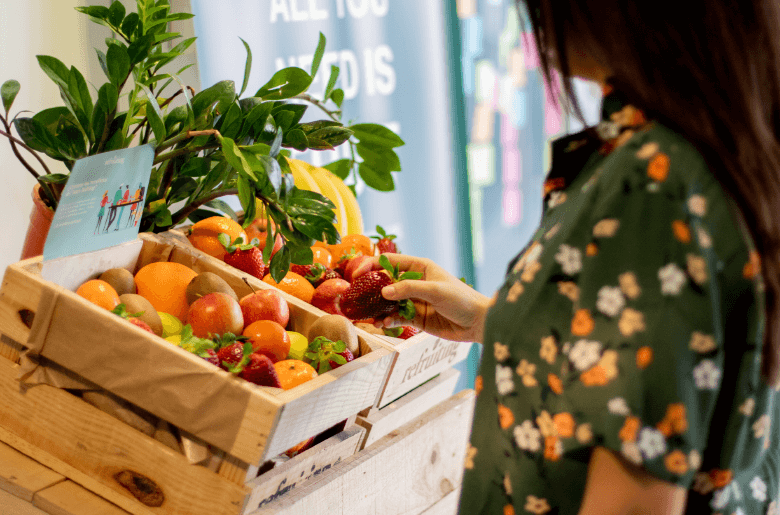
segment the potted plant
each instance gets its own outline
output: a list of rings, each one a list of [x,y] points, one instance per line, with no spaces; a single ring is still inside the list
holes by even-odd
[[[321,33],[310,73],[295,66],[278,71],[254,95],[244,97],[251,69],[252,53],[245,41],[247,56],[242,88],[238,91],[233,81],[222,81],[196,93],[177,77],[184,69],[173,72],[167,66],[193,44],[196,38],[184,39],[165,52],[162,43],[181,39],[180,34],[168,31],[169,22],[191,18],[193,14],[172,12],[168,0],[137,0],[137,12],[127,13],[121,2],[115,1],[109,6],[88,6],[75,8],[114,33],[103,50],[95,49],[106,79],[94,95],[80,71],[50,56],[37,56],[40,67],[59,88],[64,105],[43,110],[27,118],[9,113],[20,86],[17,81],[6,81],[0,89],[5,112],[0,116],[0,133],[7,138],[17,158],[38,181],[40,202],[53,212],[76,159],[139,144],[154,144],[155,160],[140,226],[142,231],[162,232],[183,223],[222,213],[237,216],[221,196],[237,195],[244,212],[243,223],[246,227],[258,217],[256,198],[263,209],[269,230],[281,234],[284,246],[270,262],[272,278],[280,282],[292,263],[311,264],[311,246],[315,240],[336,244],[339,240],[332,203],[320,194],[295,188],[289,165],[290,150],[327,150],[348,142],[352,158],[337,161],[326,167],[342,178],[359,173],[368,186],[385,192],[394,189],[391,172],[401,170],[394,148],[404,143],[395,133],[378,124],[343,124],[340,116],[344,92],[335,87],[339,71],[334,65],[322,100],[306,93],[321,63],[326,41]],[[303,113],[312,105],[326,113],[327,119],[302,124]],[[62,162],[66,170],[50,171],[40,153]],[[171,102],[179,96],[184,100],[175,108]]]

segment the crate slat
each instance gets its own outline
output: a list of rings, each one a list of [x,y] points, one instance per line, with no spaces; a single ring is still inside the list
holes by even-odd
[[[71,481],[63,481],[36,494],[32,504],[50,515],[129,515],[126,511],[114,505]]]
[[[63,390],[45,385],[34,386],[21,393],[16,377],[19,366],[0,359],[0,440],[15,448],[46,466],[70,478],[100,496],[135,514],[163,513],[180,515],[209,514],[235,515],[242,510],[248,490],[222,478],[205,468],[189,465],[183,455],[177,454],[161,443],[137,431]],[[114,478],[119,473],[136,473],[151,479],[165,496],[165,503],[159,509],[144,505]]]
[[[35,507],[29,502],[14,496],[6,491],[0,490],[0,507],[2,507],[2,515],[48,515],[47,513]]]
[[[44,466],[5,444],[0,443],[0,489],[10,493],[16,497],[32,502],[35,493],[64,480],[64,476]]]

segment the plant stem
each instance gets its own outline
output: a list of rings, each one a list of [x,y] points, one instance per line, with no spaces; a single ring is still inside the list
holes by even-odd
[[[30,152],[37,158],[48,174],[50,173],[46,165],[36,152],[28,146],[5,131],[0,130],[0,135],[7,137],[14,153],[17,158],[28,171],[32,174],[34,178],[38,179],[40,178],[40,174],[32,168],[30,164],[21,156],[15,144],[18,144]],[[8,131],[8,127],[6,123],[6,128]]]
[[[306,101],[318,107],[324,112],[333,120],[337,122],[341,121],[333,114],[337,111],[330,111],[322,102],[308,94],[303,93],[293,97],[292,98]]]
[[[168,153],[157,156],[152,164],[158,164],[166,160],[174,158],[180,155],[191,153],[196,153],[205,150],[213,148],[217,148],[218,145],[215,144],[205,145],[205,146],[189,148],[187,147],[175,150]]]
[[[238,188],[230,188],[228,189],[212,192],[191,203],[175,214],[173,218],[173,222],[171,226],[173,227],[182,222],[193,212],[205,204],[221,196],[234,195],[238,194]]]
[[[215,136],[219,135],[219,131],[215,129],[208,129],[210,130],[190,131],[185,132],[166,140],[156,147],[155,152],[157,154],[163,150],[171,147],[184,140],[204,135],[211,135]],[[155,161],[155,163],[160,162],[163,156],[161,154]]]

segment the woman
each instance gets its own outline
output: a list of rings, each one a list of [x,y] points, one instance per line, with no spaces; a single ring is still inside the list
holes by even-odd
[[[389,254],[392,263],[425,273],[423,281],[405,281],[382,290],[387,299],[413,298],[419,311],[414,325],[445,338],[484,342],[485,350],[475,387],[478,395],[459,509],[463,515],[531,513],[581,514],[778,514],[778,410],[775,399],[779,373],[780,213],[780,5],[774,0],[655,2],[617,0],[527,0],[527,6],[547,80],[554,62],[570,95],[572,75],[601,82],[604,88],[603,121],[598,127],[554,142],[552,168],[545,184],[545,214],[528,248],[510,265],[504,284],[491,301],[470,289],[428,260]],[[391,316],[377,325],[395,326],[403,322]]]

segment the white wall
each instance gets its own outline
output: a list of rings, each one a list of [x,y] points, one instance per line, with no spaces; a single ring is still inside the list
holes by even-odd
[[[110,0],[0,0],[0,84],[12,78],[20,81],[21,89],[11,111],[13,115],[22,109],[36,112],[45,108],[63,105],[57,88],[38,66],[35,55],[49,55],[57,58],[68,66],[75,66],[82,72],[89,83],[99,86],[105,82],[105,77],[98,63],[94,47],[105,49],[104,39],[110,36],[110,30],[93,23],[84,15],[75,10],[75,6],[92,5],[110,5]],[[0,136],[0,275],[11,264],[19,260],[32,206],[31,193],[35,181],[29,172],[18,162],[6,140]],[[193,66],[181,78],[199,91],[197,66]],[[188,62],[196,62],[195,44],[187,54],[171,66],[178,69]],[[193,35],[192,22],[176,22],[175,30],[183,33],[184,38]],[[175,12],[190,11],[189,0],[173,0],[172,5]],[[52,172],[67,172],[63,164],[44,157]],[[135,0],[122,0],[129,12],[135,10]],[[29,162],[38,169],[40,165],[30,156]],[[93,99],[97,95],[93,88]]]

